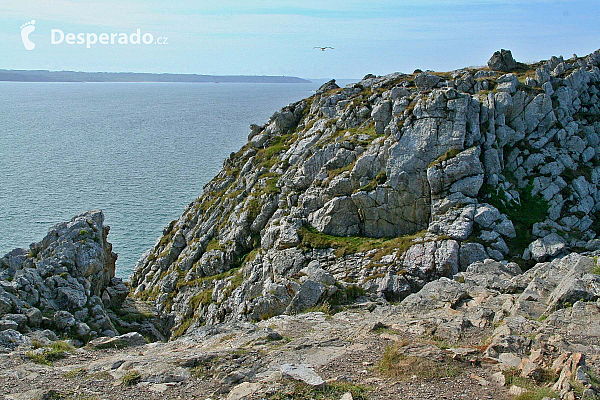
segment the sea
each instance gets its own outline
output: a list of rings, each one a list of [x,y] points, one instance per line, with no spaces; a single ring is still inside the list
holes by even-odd
[[[118,256],[116,275],[127,280],[141,255],[154,244],[170,221],[179,217],[189,203],[200,195],[203,187],[221,168],[223,160],[246,143],[250,123],[264,124],[275,111],[288,104],[312,95],[323,81],[308,83],[279,84],[213,83],[46,83],[0,82],[0,256],[17,247],[27,248],[31,242],[40,241],[52,226],[87,210],[102,209],[105,215],[105,223],[111,226],[109,240]]]

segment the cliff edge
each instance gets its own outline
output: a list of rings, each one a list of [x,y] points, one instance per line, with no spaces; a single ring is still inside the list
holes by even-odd
[[[490,67],[465,69],[442,73],[429,71],[376,77],[368,74],[362,81],[340,89],[333,80],[322,86],[314,96],[280,109],[264,126],[252,125],[247,144],[224,161],[223,168],[179,219],[166,226],[163,236],[138,261],[131,283],[136,298],[151,301],[176,336],[225,321],[257,321],[281,314],[292,314],[317,307],[334,308],[363,296],[380,302],[399,301],[434,279],[453,276],[473,263],[487,259],[517,262],[523,270],[572,251],[597,250],[600,162],[598,151],[600,128],[598,93],[600,86],[600,51],[567,60],[559,57],[529,65],[517,63],[505,49],[490,59]]]

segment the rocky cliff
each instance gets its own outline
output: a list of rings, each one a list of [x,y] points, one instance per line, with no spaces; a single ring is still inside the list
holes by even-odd
[[[598,249],[600,156],[598,149],[600,129],[600,51],[567,60],[559,57],[529,65],[515,62],[508,51],[496,52],[486,68],[471,68],[441,73],[431,71],[379,76],[367,75],[362,81],[340,89],[333,81],[322,86],[314,96],[280,109],[264,126],[253,125],[246,145],[227,159],[218,175],[206,185],[201,196],[190,204],[181,217],[164,228],[163,236],[138,261],[131,283],[136,298],[151,301],[175,336],[224,321],[257,321],[281,314],[292,314],[316,307],[331,309],[364,295],[380,302],[401,300],[439,277],[449,277],[484,259],[515,261],[524,269],[567,253]]]
[[[44,343],[62,338],[75,339],[75,344],[83,344],[99,336],[116,336],[121,328],[127,328],[125,321],[120,321],[124,326],[115,325],[119,320],[113,311],[121,308],[130,290],[120,279],[115,278],[115,262],[117,257],[107,239],[110,227],[104,225],[104,216],[101,211],[89,211],[51,228],[43,241],[31,244],[30,249],[15,249],[0,259],[0,348],[13,347],[33,339]],[[155,329],[151,327],[128,326],[129,330],[150,330],[150,335],[161,338],[161,334],[151,334]]]
[[[599,121],[600,50],[584,58],[556,58],[531,65],[516,62],[504,49],[491,57],[487,68],[368,77],[344,89],[329,81],[312,97],[278,111],[264,127],[252,126],[248,145],[226,159],[222,171],[140,260],[129,288],[114,276],[114,258],[101,211],[87,212],[54,227],[42,241],[9,253],[0,259],[0,394],[9,399],[162,399],[205,398],[263,400],[321,399],[325,400],[450,399],[599,399],[600,391],[600,242],[597,238],[599,210]],[[165,342],[147,343],[140,333]],[[155,306],[159,318],[154,318],[148,303]]]

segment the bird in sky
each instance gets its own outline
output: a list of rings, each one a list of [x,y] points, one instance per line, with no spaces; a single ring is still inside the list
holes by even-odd
[[[320,49],[322,51],[326,51],[328,49],[335,49],[332,47],[327,46],[325,47],[316,46],[313,48],[318,49]]]

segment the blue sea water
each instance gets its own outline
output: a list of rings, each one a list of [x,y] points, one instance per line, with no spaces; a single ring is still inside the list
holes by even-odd
[[[0,256],[17,247],[27,247],[32,242],[41,240],[51,226],[89,209],[102,209],[111,228],[109,239],[118,255],[117,276],[125,278],[129,276],[137,259],[155,243],[165,225],[180,215],[187,204],[201,194],[202,187],[217,173],[226,157],[246,143],[249,123],[265,123],[273,112],[285,105],[311,95],[319,84],[208,84],[186,83],[32,83],[0,82]]]

